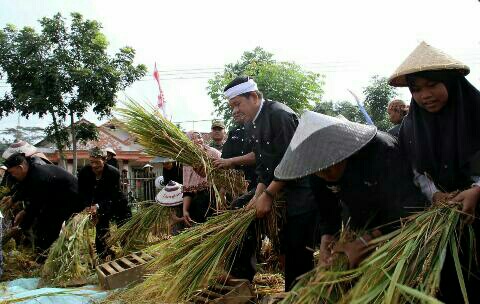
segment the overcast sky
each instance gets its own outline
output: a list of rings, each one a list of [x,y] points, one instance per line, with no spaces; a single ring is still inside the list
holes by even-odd
[[[160,71],[161,82],[168,105],[168,111],[173,117],[173,121],[212,119],[213,105],[206,92],[207,81],[226,64],[238,60],[243,52],[259,46],[274,54],[276,59],[299,63],[306,69],[324,74],[326,82],[324,100],[353,100],[346,89],[353,89],[359,96],[373,74],[389,76],[422,39],[468,64],[472,71],[467,78],[480,89],[480,0],[458,0],[348,1],[265,1],[261,0],[227,1],[140,1],[86,1],[0,0],[0,26],[4,27],[8,22],[20,27],[28,25],[38,27],[38,19],[60,12],[65,16],[73,12],[79,12],[89,19],[98,20],[103,26],[103,31],[110,42],[109,51],[113,53],[121,47],[127,45],[137,49],[136,61],[147,65],[149,72],[145,81],[138,82],[126,90],[126,94],[136,100],[155,103],[157,90],[151,74],[155,61]],[[11,116],[0,120],[0,129],[17,125],[17,116]],[[21,124],[27,126],[45,126],[49,120],[21,119]],[[203,131],[210,129],[208,122],[194,126]],[[410,99],[409,92],[401,89],[400,97]],[[0,93],[6,89],[4,80],[0,80]],[[86,118],[98,123],[90,113]],[[192,128],[192,123],[183,125],[188,129]]]

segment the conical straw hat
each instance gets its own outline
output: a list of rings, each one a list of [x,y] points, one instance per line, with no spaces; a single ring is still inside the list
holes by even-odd
[[[16,153],[21,153],[25,154],[25,156],[29,157],[36,153],[37,152],[37,148],[27,142],[23,141],[19,141],[10,145],[4,152],[2,156],[2,158],[6,159],[10,157],[12,155]]]
[[[424,42],[421,42],[419,46],[413,51],[397,69],[389,79],[389,84],[398,87],[407,86],[406,75],[422,71],[445,70],[458,70],[463,75],[467,75],[470,71],[469,67],[463,63],[438,49],[431,46]]]
[[[373,139],[377,132],[377,127],[351,122],[346,119],[341,119],[309,111],[307,111],[302,115],[295,133],[280,163],[276,168],[274,173],[276,177],[282,180],[288,180],[295,179],[309,175],[321,170],[325,169],[346,159],[358,151],[366,145]]]

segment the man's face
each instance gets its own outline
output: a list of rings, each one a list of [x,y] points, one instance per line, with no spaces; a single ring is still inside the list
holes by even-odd
[[[438,82],[419,77],[417,77],[413,86],[409,87],[409,88],[416,103],[422,108],[429,112],[434,113],[439,112],[447,104],[448,100],[448,91],[446,87],[442,82]]]
[[[237,96],[229,100],[229,105],[232,110],[234,119],[239,120],[243,119],[245,123],[246,122],[252,122],[259,108],[260,104],[257,93],[252,92],[248,97],[242,96]]]
[[[168,163],[164,163],[164,169],[169,170],[171,170],[173,167],[173,163],[171,162],[166,162]]]
[[[23,164],[16,166],[12,167],[7,170],[17,181],[22,181],[26,178],[28,171],[28,165],[24,164]]]
[[[90,157],[90,162],[92,169],[92,170],[96,175],[100,175],[103,171],[104,165],[104,160],[101,158]]]
[[[110,152],[107,152],[107,156],[106,159],[109,160],[113,158],[114,154]]]
[[[401,103],[397,103],[393,102],[395,103],[390,104],[387,110],[388,116],[389,114],[389,119],[393,124],[397,124],[401,123],[405,114],[406,106]]]
[[[211,136],[213,140],[219,142],[224,140],[225,135],[225,131],[223,128],[219,127],[213,127],[211,130]]]
[[[328,182],[335,182],[339,181],[342,177],[344,173],[346,167],[347,161],[345,160],[335,165],[329,167],[323,170],[316,172],[315,174],[319,177],[323,179]]]

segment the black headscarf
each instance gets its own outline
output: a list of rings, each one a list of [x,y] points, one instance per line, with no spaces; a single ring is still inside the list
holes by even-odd
[[[479,162],[480,158],[480,92],[465,79],[465,77],[453,71],[426,71],[413,74],[407,76],[407,82],[412,85],[416,77],[420,77],[431,80],[441,82],[446,86],[448,93],[448,102],[443,109],[436,113],[431,113],[420,107],[412,97],[409,114],[404,118],[399,137],[401,147],[412,164],[414,169],[423,174],[427,173],[441,191],[452,191],[468,187],[471,183],[470,176],[480,176]]]

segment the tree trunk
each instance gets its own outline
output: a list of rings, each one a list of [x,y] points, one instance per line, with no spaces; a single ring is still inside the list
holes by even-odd
[[[73,112],[70,112],[71,128],[72,148],[73,155],[72,174],[75,175],[76,175],[77,171],[77,146],[76,133],[74,123],[74,116]]]
[[[60,157],[59,165],[63,168],[66,168],[66,161],[65,156],[63,152],[63,145],[60,138],[59,137],[59,126],[57,122],[57,119],[54,112],[50,112],[52,119],[55,132],[54,139],[55,139],[55,143],[57,147]]]

